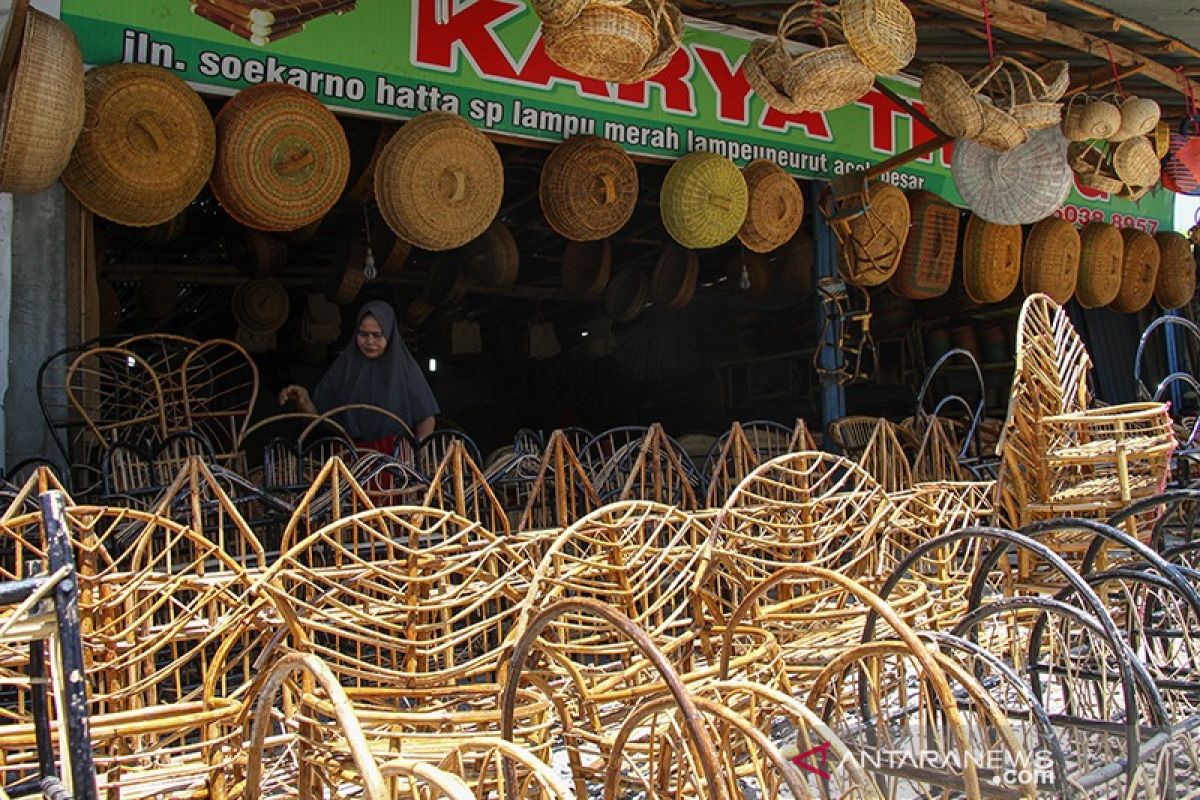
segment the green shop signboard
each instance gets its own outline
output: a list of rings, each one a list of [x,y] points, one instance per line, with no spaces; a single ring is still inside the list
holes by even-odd
[[[668,159],[693,150],[716,151],[741,162],[768,157],[803,178],[829,178],[856,166],[877,163],[932,137],[880,91],[874,91],[852,105],[826,113],[785,114],[768,107],[752,91],[741,68],[754,33],[689,18],[685,44],[662,73],[643,83],[621,86],[577,77],[561,70],[545,55],[536,16],[519,0],[279,0],[276,15],[251,11],[238,0],[60,0],[62,18],[77,32],[89,65],[124,61],[156,64],[172,70],[204,90],[228,93],[264,81],[286,82],[304,88],[330,106],[360,113],[405,118],[433,108],[458,113],[493,134],[556,142],[575,133],[590,133],[616,141],[631,153]],[[1158,189],[1136,204],[1089,190],[1076,190],[1060,214],[1079,223],[1095,219],[1152,230],[1173,225],[1173,194]],[[902,188],[923,188],[961,204],[949,170],[950,146],[885,176]],[[914,81],[890,78],[888,87],[908,99],[919,95]]]

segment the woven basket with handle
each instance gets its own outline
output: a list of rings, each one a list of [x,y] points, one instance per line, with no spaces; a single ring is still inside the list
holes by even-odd
[[[638,195],[638,172],[632,160],[616,143],[598,137],[582,135],[572,137],[555,148],[545,162],[540,176],[539,195],[542,209],[548,223],[558,234],[575,241],[593,241],[606,238],[618,232],[631,217],[636,207]]]
[[[648,63],[659,53],[659,19],[665,13],[663,0],[590,0],[575,17],[565,24],[552,24],[543,26],[543,40],[547,54],[555,63],[576,74],[589,78],[620,83],[633,82],[642,74]]]
[[[916,52],[917,39],[915,22],[906,5],[900,0],[842,0],[839,7],[842,15],[846,39],[864,65],[876,73],[887,75],[898,73],[910,63]]]

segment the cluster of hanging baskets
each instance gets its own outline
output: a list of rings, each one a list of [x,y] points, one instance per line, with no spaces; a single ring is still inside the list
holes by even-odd
[[[914,58],[916,47],[915,23],[906,6],[898,0],[846,0],[833,6],[817,0],[799,0],[781,16],[775,39],[759,39],[753,43],[745,63],[746,77],[755,91],[768,105],[783,112],[826,111],[852,103],[870,90],[877,74],[896,74]],[[798,36],[813,40],[817,46],[806,50],[797,47]]]
[[[1137,201],[1158,182],[1161,174],[1160,160],[1168,155],[1170,136],[1164,134],[1159,105],[1150,99],[1133,97],[1106,99],[1077,95],[1069,102],[1062,126],[1064,136],[1071,141],[1068,152],[1069,163],[1082,186]]]
[[[681,44],[684,27],[682,14],[675,5],[664,0],[534,0],[532,7],[542,21],[542,33],[546,54],[558,65],[579,76],[619,83],[635,83],[655,75],[667,65]]]

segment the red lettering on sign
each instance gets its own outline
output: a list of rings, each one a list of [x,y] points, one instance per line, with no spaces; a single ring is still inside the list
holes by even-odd
[[[648,87],[652,84],[660,88],[662,106],[664,110],[693,116],[697,113],[694,91],[689,80],[694,69],[690,52],[681,46],[675,53],[668,65],[653,76],[642,82],[617,85],[617,100],[622,103],[644,107],[648,105]]]
[[[831,775],[824,770],[828,757],[828,752],[831,746],[829,742],[825,742],[805,752],[799,754],[791,759],[792,763],[802,770],[809,772],[825,780],[831,780]],[[814,756],[820,756],[820,766],[813,766],[806,760]]]
[[[582,77],[563,68],[549,58],[545,50],[543,37],[539,33],[535,38],[528,55],[521,66],[516,78],[522,82],[542,87],[548,87],[554,82],[562,82],[574,84],[582,95],[607,99],[611,99],[611,92],[608,84],[603,81]]]
[[[717,92],[718,102],[717,114],[721,121],[744,125],[749,122],[749,99],[751,88],[742,68],[744,56],[734,65],[730,65],[726,56],[722,51],[703,46],[694,46],[694,51]]]
[[[918,146],[930,141],[935,138],[935,134],[923,124],[914,119],[913,124],[913,146]],[[952,159],[954,144],[953,140],[940,149],[942,165],[948,167],[952,164]],[[932,153],[918,159],[925,162],[931,162],[933,158]],[[913,105],[923,111],[925,107],[917,102]]]
[[[1076,190],[1085,198],[1104,201],[1110,201],[1110,194],[1106,192],[1088,187],[1081,183],[1077,174],[1074,178]]]
[[[831,141],[832,137],[828,121],[824,113],[818,112],[800,112],[792,114],[783,112],[768,106],[761,120],[760,127],[782,132],[786,132],[795,127],[803,128],[808,138]]]
[[[449,71],[458,70],[457,56],[461,52],[471,61],[479,75],[508,80],[516,79],[516,71],[511,59],[494,34],[492,28],[505,19],[523,11],[523,3],[506,0],[474,0],[461,6],[454,0],[449,0],[444,20],[440,20],[437,10],[440,0],[415,0],[414,5],[413,58],[416,65]]]
[[[874,151],[890,155],[895,154],[901,150],[925,144],[935,138],[933,133],[924,124],[913,118],[895,101],[877,90],[873,90],[857,101],[858,105],[865,107],[870,111],[870,145]],[[910,140],[907,145],[899,146],[896,141],[897,121],[902,118],[911,119],[910,130]],[[947,144],[942,150],[943,165],[951,165],[952,144]],[[933,153],[920,157],[919,161],[927,163],[933,161]],[[912,105],[923,112],[924,105],[913,100]]]

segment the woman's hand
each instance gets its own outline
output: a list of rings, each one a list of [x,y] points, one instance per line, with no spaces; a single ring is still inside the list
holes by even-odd
[[[280,406],[286,405],[290,401],[294,401],[301,410],[308,413],[318,413],[307,389],[302,386],[296,385],[288,385],[280,392],[279,399]]]

